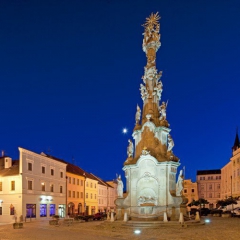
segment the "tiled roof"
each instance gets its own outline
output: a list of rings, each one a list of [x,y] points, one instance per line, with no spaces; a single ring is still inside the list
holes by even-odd
[[[212,170],[199,170],[197,171],[197,175],[201,175],[216,174],[221,174],[221,169],[216,169]]]
[[[0,177],[11,176],[20,174],[19,173],[19,160],[13,160],[12,163],[12,167],[8,168],[1,169],[0,172]]]
[[[49,158],[52,158],[53,159],[67,164],[67,168],[66,170],[67,172],[82,176],[85,176],[91,178],[93,177],[89,176],[89,173],[88,173],[79,167],[68,162],[59,158],[52,156],[48,154],[42,153],[45,156]]]
[[[94,178],[98,180],[99,184],[109,187],[114,188],[112,186],[100,178],[91,173],[90,173]]]

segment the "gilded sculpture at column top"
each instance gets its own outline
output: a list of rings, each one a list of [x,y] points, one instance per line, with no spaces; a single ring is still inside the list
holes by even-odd
[[[160,18],[157,11],[157,13],[153,14],[152,12],[151,14],[146,20],[145,24],[141,25],[144,27],[144,31],[143,36],[144,34],[143,45],[143,51],[146,52],[148,51],[149,46],[153,47],[153,45],[156,51],[157,51],[160,46],[160,36],[159,32],[160,30],[160,26],[159,22]]]

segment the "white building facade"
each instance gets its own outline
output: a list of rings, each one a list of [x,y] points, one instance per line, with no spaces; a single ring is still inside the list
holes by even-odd
[[[23,220],[26,218],[31,218],[36,219],[49,217],[53,215],[59,215],[63,218],[65,216],[66,202],[66,168],[67,164],[30,151],[19,147],[20,156],[18,161],[13,161],[8,157],[1,157],[0,178],[0,201],[1,207],[0,222],[13,222],[17,217],[17,220]]]

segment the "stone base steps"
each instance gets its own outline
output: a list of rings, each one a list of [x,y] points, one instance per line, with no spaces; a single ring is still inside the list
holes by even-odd
[[[206,224],[204,222],[188,221],[187,221],[182,224],[177,221],[171,221],[167,222],[159,221],[129,221],[124,223],[123,222],[122,226],[134,228],[154,228],[167,227],[171,227],[175,228],[179,227],[179,228],[191,226],[197,226]]]

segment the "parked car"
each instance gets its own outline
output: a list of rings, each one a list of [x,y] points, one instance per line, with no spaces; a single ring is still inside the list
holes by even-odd
[[[202,209],[198,208],[191,208],[190,213],[190,215],[196,215],[196,212],[199,212],[199,215],[203,216],[207,216],[211,211],[210,209],[206,208],[200,208]]]
[[[79,215],[78,218],[79,220],[92,221],[94,217],[93,215],[84,215],[86,216]]]
[[[105,220],[107,218],[107,214],[103,212],[98,212],[100,213],[97,213],[93,216],[93,220]]]
[[[208,208],[202,208],[198,210],[200,211],[200,214],[202,216],[206,216],[212,211]]]

